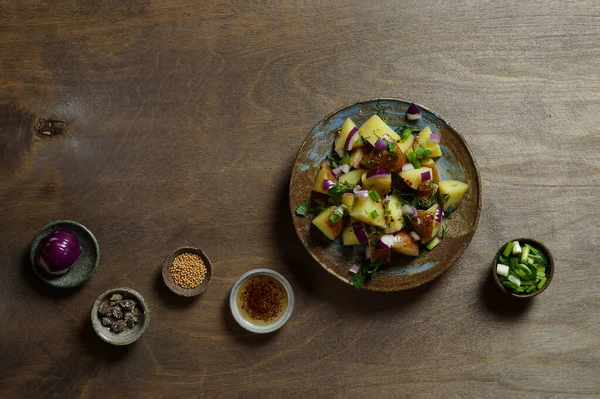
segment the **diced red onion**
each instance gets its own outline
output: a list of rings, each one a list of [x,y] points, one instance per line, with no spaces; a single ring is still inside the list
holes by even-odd
[[[392,235],[385,235],[380,238],[376,245],[376,251],[382,251],[390,249],[393,246],[394,242],[394,236]]]
[[[354,265],[349,269],[349,273],[354,274],[358,273],[358,272],[360,269],[360,265]]]
[[[411,163],[407,163],[402,166],[402,172],[404,172],[415,169],[413,165]]]
[[[421,111],[417,105],[413,103],[412,102],[407,111],[406,116],[407,119],[413,121],[411,120],[416,120],[421,119],[422,115],[421,116]]]
[[[434,218],[436,222],[441,223],[442,221],[442,216],[443,210],[442,212],[442,207],[438,205],[436,209],[435,218]]]
[[[402,212],[406,214],[412,219],[416,218],[418,216],[417,209],[413,206],[408,204],[404,204],[402,207]]]
[[[390,199],[389,195],[386,195],[384,199],[385,204],[386,203],[389,202],[391,198]]]
[[[386,148],[388,144],[383,140],[380,138],[375,142],[374,147],[377,152],[381,152],[382,151]]]
[[[341,172],[346,173],[348,173],[350,170],[351,166],[348,164],[344,164],[339,167],[341,171]]]
[[[353,230],[353,231],[358,240],[361,244],[365,244],[368,240],[368,235],[367,235],[364,223],[360,222],[356,222],[352,224]]]
[[[412,231],[410,232],[409,233],[409,234],[414,241],[420,241],[421,238],[420,237],[416,232]]]
[[[362,190],[362,187],[361,186],[357,184],[353,189],[353,193],[355,194],[359,194],[357,193]]]
[[[431,134],[430,135],[428,141],[431,143],[439,143],[441,138],[439,134],[433,133]]]
[[[358,138],[358,128],[354,127],[350,132],[347,138],[346,139],[344,147],[345,150],[348,151],[352,150],[354,144]]]
[[[363,199],[367,199],[365,198],[369,197],[369,191],[367,190],[359,190],[356,194],[359,198]]]
[[[339,167],[332,169],[332,171],[336,177],[340,177],[339,176],[342,172],[341,168]]]
[[[330,180],[326,179],[324,179],[322,183],[322,188],[326,191],[328,191],[336,185],[336,183]]]
[[[390,176],[391,176],[391,174],[389,170],[385,169],[376,169],[368,172],[367,173],[366,178],[368,179],[381,178],[386,178]]]
[[[428,169],[427,171],[421,173],[421,181],[427,181],[431,180],[431,173]]]

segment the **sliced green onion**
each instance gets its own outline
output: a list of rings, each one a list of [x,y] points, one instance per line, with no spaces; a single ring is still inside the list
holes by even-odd
[[[502,254],[504,257],[508,257],[510,254],[514,246],[514,243],[512,242],[508,242]]]
[[[406,128],[406,129],[403,130],[400,139],[401,137],[401,142],[405,142],[412,133],[411,129]]]
[[[497,264],[497,268],[496,270],[497,274],[501,275],[502,276],[508,277],[510,268],[508,266],[501,264]]]
[[[522,285],[521,284],[521,282],[520,278],[513,274],[511,274],[508,276],[508,280],[514,283],[518,286]]]
[[[546,276],[545,278],[544,276],[541,281],[537,284],[537,288],[539,289],[543,289],[542,288],[546,282],[547,280]]]
[[[504,280],[503,282],[502,280],[502,285],[506,288],[507,288],[512,291],[514,291],[518,289],[518,285],[510,281],[506,280]]]
[[[414,151],[411,151],[406,154],[407,156],[408,161],[417,169],[421,167],[421,166]]]
[[[525,245],[522,249],[521,258],[521,262],[525,262],[527,259],[529,254],[530,248],[528,245]]]
[[[539,251],[532,246],[528,244],[525,244],[529,249],[531,253],[536,254],[534,255],[538,255],[539,253]]]
[[[518,241],[514,241],[513,243],[514,245],[512,249],[512,254],[514,255],[521,254],[522,250],[522,248]]]
[[[426,247],[427,249],[431,250],[437,246],[441,241],[438,237],[434,237],[432,241],[427,244]]]
[[[534,291],[536,287],[535,285],[531,285],[527,287],[525,291],[528,294]]]
[[[506,262],[506,258],[505,257],[501,255],[499,258],[500,263],[504,264]]]

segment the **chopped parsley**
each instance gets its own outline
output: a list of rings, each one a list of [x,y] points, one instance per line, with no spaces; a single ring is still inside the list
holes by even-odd
[[[376,192],[377,191],[372,190],[370,191],[369,192],[369,196],[375,201],[380,201],[381,199],[380,195]]]
[[[395,145],[396,143],[393,141],[389,142],[388,141],[387,148],[388,152],[392,153],[396,152]]]
[[[345,154],[344,158],[342,158],[339,162],[340,165],[347,164],[349,165],[351,161],[350,156],[347,154]]]
[[[308,210],[309,201],[307,200],[305,200],[302,204],[295,209],[295,213],[300,216],[306,216],[306,214]]]
[[[416,157],[419,159],[424,159],[429,157],[431,153],[431,151],[426,149],[425,147],[419,147],[417,151],[416,152]]]
[[[327,155],[327,157],[330,163],[332,168],[336,168],[339,167],[341,159],[340,158],[336,152],[333,152]]]
[[[353,276],[353,283],[354,287],[359,288],[363,285],[366,279],[371,279],[377,272],[385,260],[381,259],[378,259],[372,262],[366,261],[365,265],[360,269],[360,271]]]
[[[432,178],[431,180],[430,178],[430,182],[433,184],[439,185],[439,183],[436,179]]]

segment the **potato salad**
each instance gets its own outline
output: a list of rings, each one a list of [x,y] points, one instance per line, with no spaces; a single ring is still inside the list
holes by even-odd
[[[295,210],[298,216],[315,215],[311,223],[329,240],[336,240],[340,235],[343,246],[354,246],[357,253],[365,259],[363,266],[355,266],[348,270],[353,276],[354,286],[359,287],[375,275],[380,268],[392,264],[392,254],[416,257],[424,251],[433,250],[441,241],[447,232],[444,222],[459,207],[468,188],[466,183],[455,180],[441,180],[435,160],[443,156],[440,135],[433,132],[429,126],[419,129],[411,122],[420,118],[420,109],[412,103],[406,115],[407,124],[395,129],[390,126],[377,114],[373,115],[359,127],[348,117],[338,129],[332,150],[322,162],[312,189],[313,195]]]

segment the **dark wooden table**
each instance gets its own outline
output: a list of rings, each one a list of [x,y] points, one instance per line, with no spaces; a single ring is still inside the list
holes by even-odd
[[[260,2],[115,0],[55,2],[2,0],[0,10],[0,398],[155,398],[323,398],[474,397],[580,398],[600,396],[600,275],[598,266],[600,173],[600,6],[596,0],[527,2],[441,1]],[[443,115],[465,136],[479,164],[483,183],[483,206],[479,227],[468,250],[455,266],[432,283],[410,291],[387,294],[357,291],[330,276],[310,258],[294,233],[288,210],[288,181],[296,152],[310,128],[326,114],[346,104],[375,97],[400,97],[423,103]],[[64,218],[80,221],[94,231],[101,248],[101,263],[94,277],[78,291],[58,291],[45,286],[31,273],[27,258],[30,241],[43,224]],[[274,336],[254,336],[240,329],[231,317],[227,302],[229,290],[239,274],[256,267],[272,268],[286,275],[295,289],[297,303],[291,321]],[[516,236],[535,237],[551,247],[557,263],[553,284],[532,301],[507,302],[490,280],[490,263],[499,245]],[[144,338],[127,348],[111,347],[94,335],[89,319],[90,306],[99,294],[115,285],[134,288],[147,298],[154,316]],[[183,245],[201,246],[214,261],[215,277],[207,293],[195,300],[180,300],[169,293],[160,280],[161,262],[173,249]],[[35,133],[40,120],[64,120],[69,130],[65,137],[47,140]]]

